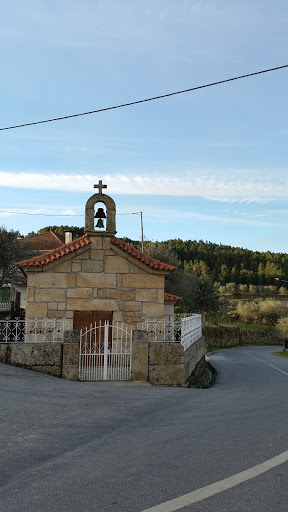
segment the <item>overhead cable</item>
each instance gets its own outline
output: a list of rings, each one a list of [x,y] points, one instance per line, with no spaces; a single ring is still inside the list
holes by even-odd
[[[130,102],[113,106],[102,108],[95,110],[64,116],[49,119],[38,121],[31,122],[5,127],[0,128],[0,132],[1,131],[19,128],[58,121],[72,118],[94,114],[115,109],[122,108],[134,105],[169,97],[176,95],[182,94],[209,87],[233,81],[258,75],[265,73],[282,69],[288,67],[288,63],[287,65],[280,66],[255,72],[223,80],[202,85],[178,91],[156,96],[140,100]]]

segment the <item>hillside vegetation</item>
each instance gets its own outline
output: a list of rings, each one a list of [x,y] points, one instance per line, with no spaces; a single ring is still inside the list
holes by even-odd
[[[190,273],[202,278],[208,278],[222,286],[232,283],[239,285],[265,286],[274,285],[282,286],[275,279],[288,279],[288,254],[284,253],[262,252],[236,247],[208,242],[192,240],[171,239],[163,242],[144,241],[144,252],[167,262],[181,267],[185,273]],[[66,226],[46,226],[37,232],[42,233],[51,230],[62,233],[67,229],[71,229],[74,233],[74,237],[81,236],[84,232],[84,228],[64,225]],[[141,241],[123,237],[124,241],[141,250]],[[249,290],[253,294],[253,288]]]
[[[207,277],[223,286],[229,283],[234,283],[237,285],[277,285],[275,278],[287,280],[288,272],[288,255],[284,253],[261,252],[225,245],[193,240],[184,241],[180,239],[172,239],[162,242],[145,242],[144,250],[149,254],[157,252],[164,255],[169,252],[175,254],[180,266],[185,272],[195,274],[201,277]],[[141,242],[124,238],[127,243],[130,243],[138,248],[141,248]],[[282,283],[278,283],[279,288]]]

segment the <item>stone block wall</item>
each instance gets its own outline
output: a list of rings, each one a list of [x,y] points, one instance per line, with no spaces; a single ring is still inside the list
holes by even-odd
[[[184,351],[184,359],[185,377],[186,381],[188,380],[195,370],[196,366],[205,358],[206,350],[206,342],[203,336],[200,338]]]
[[[48,342],[40,343],[0,343],[0,362],[36,371],[57,377],[61,377],[70,380],[78,380],[79,348],[79,331],[66,331],[64,335],[63,343]]]
[[[54,318],[60,318],[65,317],[70,320],[69,328],[73,330],[73,316],[75,311],[113,312],[113,320],[126,323],[133,329],[141,328],[142,318],[153,317],[164,317],[164,286],[165,272],[154,273],[150,268],[139,262],[129,254],[111,244],[111,239],[102,235],[91,237],[91,244],[80,249],[42,267],[27,267],[27,296],[26,319],[47,317]]]
[[[62,343],[44,342],[46,343],[0,343],[0,362],[27,369],[29,369],[57,377],[62,377]]]
[[[205,340],[203,336],[185,351],[179,342],[148,342],[148,332],[141,330],[134,330],[133,335],[132,360],[132,381],[149,381],[152,385],[183,386],[192,381],[191,377],[200,365],[205,363]],[[51,342],[39,343],[0,343],[0,362],[71,380],[78,380],[79,350],[79,330],[65,331],[63,343],[55,343]]]
[[[203,331],[208,346],[216,346],[223,347],[237,345],[249,345],[253,344],[266,345],[283,345],[283,337],[277,332],[272,330],[268,331],[240,331],[239,327],[209,326],[204,326]]]
[[[148,373],[149,382],[154,385],[181,386],[187,384],[200,362],[204,360],[206,350],[206,346],[204,336],[191,345],[188,349],[184,351],[182,345],[176,342],[149,342],[149,368]]]

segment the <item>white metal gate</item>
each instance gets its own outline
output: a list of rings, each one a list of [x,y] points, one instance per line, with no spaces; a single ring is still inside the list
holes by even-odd
[[[118,323],[109,324],[108,322],[99,322],[99,324],[90,325],[90,327],[80,331],[79,377],[79,379],[84,381],[93,380],[131,380],[131,361],[132,339],[132,331]]]

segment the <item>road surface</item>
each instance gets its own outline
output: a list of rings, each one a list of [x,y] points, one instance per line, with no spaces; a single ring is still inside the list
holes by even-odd
[[[0,369],[1,422],[0,493],[0,510],[7,512],[172,512],[176,510],[196,512],[253,512],[282,512],[287,509],[288,441],[288,360],[271,354],[278,348],[266,347],[245,347],[217,352],[211,355],[211,362],[218,372],[216,383],[211,389],[196,389],[157,387],[136,384],[72,382],[1,364]]]

